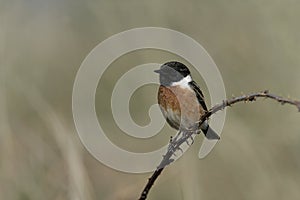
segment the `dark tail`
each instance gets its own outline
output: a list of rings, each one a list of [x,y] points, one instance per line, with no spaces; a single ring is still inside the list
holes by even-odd
[[[201,129],[207,139],[212,140],[219,140],[220,138],[218,134],[211,128],[210,127],[208,124],[204,123],[201,127]]]

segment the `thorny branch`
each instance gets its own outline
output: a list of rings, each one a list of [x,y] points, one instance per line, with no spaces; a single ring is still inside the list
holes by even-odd
[[[221,103],[216,105],[203,115],[199,121],[199,126],[201,126],[203,122],[215,113],[223,109],[228,106],[231,106],[236,103],[241,102],[252,102],[257,100],[257,98],[267,98],[275,100],[283,105],[288,104],[296,106],[300,113],[300,101],[292,100],[281,97],[274,94],[269,93],[269,90],[264,91],[250,94],[232,98],[232,99],[225,100]],[[140,196],[139,200],[145,200],[148,194],[154,183],[161,173],[165,167],[174,160],[171,158],[175,151],[180,150],[180,146],[184,143],[188,141],[188,140],[196,131],[190,131],[181,135],[181,137],[175,139],[171,139],[168,148],[167,153],[163,157],[162,161],[149,179]]]

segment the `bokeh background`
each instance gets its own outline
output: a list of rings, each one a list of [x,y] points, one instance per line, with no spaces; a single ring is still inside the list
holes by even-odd
[[[71,106],[72,88],[76,73],[82,61],[97,44],[114,34],[136,27],[153,26],[169,28],[182,32],[192,37],[205,47],[216,63],[223,77],[228,97],[245,93],[268,89],[273,93],[300,99],[300,33],[300,1],[292,0],[213,1],[179,0],[126,1],[32,0],[0,0],[0,195],[0,199],[18,200],[41,199],[48,200],[82,199],[86,200],[103,199],[107,200],[122,199],[137,199],[150,174],[127,174],[110,169],[93,158],[81,144],[73,123]],[[227,110],[227,116],[221,139],[211,154],[203,160],[199,160],[197,156],[202,136],[198,137],[189,151],[175,163],[167,168],[159,178],[149,196],[148,200],[161,199],[207,199],[273,199],[300,199],[300,115],[295,108],[287,105],[283,106],[270,100],[261,100],[254,103],[236,105]],[[137,65],[150,62],[162,63],[169,60],[185,60],[167,52],[152,50],[141,50],[124,55],[114,62],[99,82],[96,106],[99,119],[112,141],[122,147],[130,150],[145,151],[157,148],[167,143],[169,138],[175,132],[166,125],[160,134],[148,141],[133,139],[123,133],[114,123],[110,108],[110,98],[115,82],[127,71]],[[141,125],[149,123],[148,108],[156,102],[157,85],[147,85],[137,90],[132,99],[130,105],[132,117]],[[206,89],[200,74],[195,74],[195,79]],[[209,96],[206,90],[204,95]]]

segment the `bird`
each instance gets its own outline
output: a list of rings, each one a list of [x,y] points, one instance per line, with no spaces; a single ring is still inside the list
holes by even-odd
[[[159,81],[160,85],[158,91],[157,98],[160,109],[164,117],[169,125],[173,128],[179,131],[184,133],[188,131],[192,130],[198,133],[202,132],[207,139],[212,140],[219,140],[220,138],[218,134],[210,127],[207,120],[203,122],[200,127],[199,125],[201,117],[208,111],[204,98],[204,96],[200,88],[197,84],[192,78],[190,71],[187,66],[180,62],[176,61],[170,61],[161,65],[159,69],[153,71],[159,74]]]

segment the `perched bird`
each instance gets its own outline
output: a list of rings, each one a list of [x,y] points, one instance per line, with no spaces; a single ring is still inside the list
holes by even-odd
[[[154,71],[159,74],[160,86],[158,92],[158,103],[162,112],[168,123],[171,127],[182,132],[192,130],[199,133],[201,129],[203,133],[207,139],[212,140],[221,138],[218,135],[208,124],[207,119],[199,128],[199,121],[202,115],[207,111],[207,107],[205,103],[203,94],[199,87],[196,83],[192,78],[189,70],[184,64],[175,61],[171,61],[164,64],[157,70]]]

